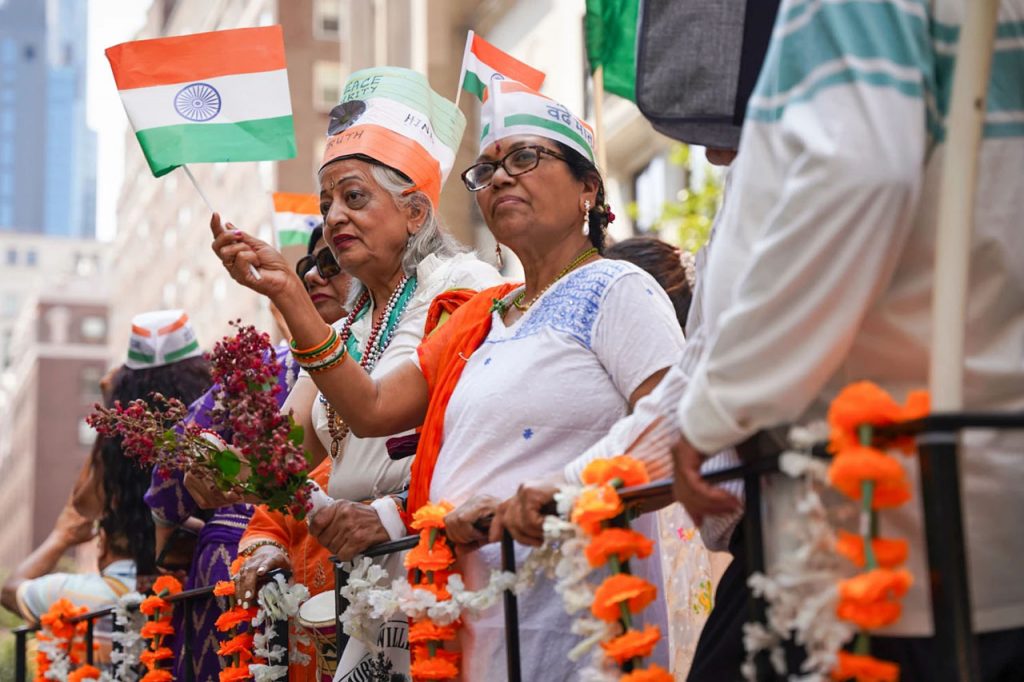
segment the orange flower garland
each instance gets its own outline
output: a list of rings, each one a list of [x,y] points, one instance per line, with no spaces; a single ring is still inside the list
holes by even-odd
[[[902,505],[911,498],[911,489],[901,463],[874,445],[874,428],[925,416],[929,410],[927,394],[919,391],[911,394],[902,407],[884,390],[869,382],[860,382],[844,388],[829,408],[830,449],[835,455],[828,473],[829,482],[842,494],[862,504],[861,535],[839,531],[835,550],[865,571],[839,583],[838,617],[856,624],[861,630],[856,639],[853,652],[840,651],[831,675],[834,680],[854,679],[858,682],[896,682],[899,677],[899,665],[871,658],[869,630],[892,624],[901,616],[900,600],[914,580],[909,572],[898,568],[908,557],[908,543],[904,540],[877,537],[877,510]],[[908,453],[913,451],[913,439],[901,438],[889,444]]]
[[[623,633],[601,644],[605,656],[627,670],[619,682],[673,682],[669,672],[653,664],[645,669],[641,668],[642,659],[651,655],[661,636],[660,628],[650,624],[642,630],[634,629],[632,617],[654,601],[657,595],[656,587],[647,581],[629,573],[628,562],[632,557],[645,558],[653,552],[653,542],[630,528],[617,488],[647,484],[650,479],[643,462],[626,455],[593,461],[583,471],[582,480],[591,487],[583,490],[574,503],[570,519],[591,539],[584,552],[592,567],[607,565],[612,573],[595,591],[591,612],[597,619],[620,624]]]
[[[251,632],[239,632],[237,626],[250,623],[258,611],[258,607],[244,608],[236,598],[236,584],[232,581],[220,581],[215,584],[214,596],[227,598],[228,608],[214,621],[215,628],[222,633],[230,632],[230,636],[222,642],[217,652],[218,655],[230,659],[232,663],[221,670],[218,678],[220,682],[235,682],[252,678],[248,665],[255,660],[252,652],[254,636]],[[245,558],[238,557],[228,569],[231,574],[236,576]]]
[[[66,599],[59,599],[51,605],[50,609],[40,618],[41,629],[37,637],[40,642],[51,643],[60,656],[67,656],[69,668],[80,664],[85,651],[84,643],[74,641],[77,636],[84,635],[88,625],[84,621],[75,623],[69,621],[89,611],[85,606],[78,607]],[[47,682],[46,674],[56,661],[52,660],[45,650],[48,647],[40,646],[36,656],[36,673],[35,682]]]
[[[444,533],[444,517],[455,508],[448,501],[437,504],[427,503],[414,512],[410,526],[420,532],[419,543],[405,556],[404,563],[409,572],[409,581],[413,588],[431,592],[441,602],[451,598],[446,588],[451,566],[455,559]],[[412,622],[409,632],[411,662],[410,673],[414,681],[443,680],[459,677],[458,663],[461,655],[443,649],[444,642],[454,640],[457,632],[458,622],[447,625],[436,624],[428,616]]]
[[[182,583],[172,576],[162,576],[153,583],[154,595],[147,598],[140,604],[139,610],[148,617],[140,632],[141,639],[148,640],[147,650],[140,655],[139,659],[146,667],[147,673],[141,678],[141,682],[170,682],[173,678],[173,673],[162,667],[162,662],[171,659],[173,655],[171,649],[164,644],[166,638],[174,635],[174,629],[171,623],[172,617],[171,613],[172,605],[164,598],[178,594],[182,591]]]
[[[83,682],[86,680],[99,680],[101,673],[99,669],[91,665],[84,665],[69,673],[67,680],[67,682]]]

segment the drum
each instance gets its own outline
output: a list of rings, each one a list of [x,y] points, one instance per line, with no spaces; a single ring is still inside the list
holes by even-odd
[[[334,590],[329,590],[311,597],[300,606],[298,613],[298,623],[307,630],[313,640],[316,652],[318,676],[321,682],[332,682],[338,665],[338,654],[336,646],[336,631],[338,624],[335,608]]]

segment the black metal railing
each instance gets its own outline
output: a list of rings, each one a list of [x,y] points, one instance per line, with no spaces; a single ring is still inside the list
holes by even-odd
[[[935,414],[928,417],[874,430],[879,439],[912,435],[917,441],[934,626],[935,655],[940,658],[937,668],[946,672],[946,678],[933,682],[980,682],[971,616],[966,547],[962,513],[959,467],[959,432],[972,429],[1024,430],[1024,413],[959,412]],[[744,464],[703,476],[710,483],[741,479],[745,482],[745,509],[743,523],[747,574],[764,571],[764,547],[761,517],[760,478],[779,471],[779,458],[787,446],[777,432],[764,432],[738,448]],[[514,593],[508,590],[504,596],[508,682],[521,682],[517,603]],[[184,608],[183,657],[191,663],[193,637],[191,611],[196,600],[211,597],[212,586],[185,591],[168,599]],[[667,479],[619,491],[625,506],[634,508],[671,495],[672,480]],[[38,630],[38,626],[16,627],[16,681],[25,682],[27,673],[27,637]],[[408,550],[417,544],[419,537],[414,535],[368,548],[361,556],[376,558]],[[86,662],[93,663],[92,641],[94,621],[112,614],[113,606],[76,617],[75,622],[86,621]],[[339,592],[348,579],[340,561],[334,561],[336,614],[342,614],[348,605]],[[515,571],[514,542],[506,531],[501,542],[502,570]],[[778,679],[763,655],[755,659],[758,682],[773,682]],[[764,603],[750,594],[747,611],[752,621],[764,622]],[[339,660],[349,639],[340,626],[336,628],[337,653]],[[193,681],[193,665],[185,664],[185,682]],[[816,446],[812,454],[827,457],[823,446]],[[288,626],[274,629],[284,633],[286,651]]]
[[[213,598],[214,584],[187,590],[165,597],[166,602],[182,607],[182,657],[185,662],[183,666],[183,682],[195,682],[194,655],[195,625],[193,615],[193,610],[197,602]],[[113,618],[116,606],[112,605],[80,615],[70,620],[70,623],[86,622],[86,631],[84,635],[85,653],[85,663],[91,665],[96,663],[94,648],[94,629],[97,621],[109,617]],[[39,625],[26,625],[14,629],[15,643],[15,682],[27,682],[28,669],[27,662],[28,637],[41,629]],[[284,660],[277,663],[287,666],[288,638],[288,623],[273,623],[275,635],[271,645],[278,644],[284,648]],[[268,573],[268,579],[278,573],[289,574],[278,569]],[[129,611],[138,610],[138,605],[126,605]],[[115,633],[120,628],[115,621],[112,629]]]

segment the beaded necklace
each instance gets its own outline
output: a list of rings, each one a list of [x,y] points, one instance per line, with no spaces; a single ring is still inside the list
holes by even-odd
[[[381,316],[372,326],[360,357],[357,342],[351,334],[351,326],[364,315],[369,313],[371,300],[368,290],[364,290],[354,306],[352,311],[345,319],[339,336],[349,350],[350,355],[358,359],[360,366],[369,374],[374,368],[395,334],[398,322],[405,310],[417,285],[417,277],[404,276],[389,298]],[[319,400],[325,405],[328,423],[328,428],[331,438],[330,455],[333,459],[337,457],[342,442],[350,431],[350,427],[340,418],[321,392]]]
[[[534,296],[528,304],[524,305],[521,303],[525,297],[525,287],[512,301],[512,305],[522,312],[526,312],[547,290],[561,279],[581,265],[590,257],[599,253],[597,247],[591,247],[580,254],[565,268],[546,286],[538,293]]]

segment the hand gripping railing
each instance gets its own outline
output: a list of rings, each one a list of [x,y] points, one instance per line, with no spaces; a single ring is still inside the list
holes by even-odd
[[[215,585],[210,585],[183,591],[165,598],[167,602],[180,605],[182,609],[182,658],[187,662],[183,667],[183,682],[195,682],[195,674],[193,662],[195,650],[195,631],[193,613],[196,602],[211,598]],[[27,656],[28,636],[41,630],[39,625],[20,626],[12,631],[16,638],[15,669],[15,682],[27,682]],[[95,663],[95,655],[93,650],[95,621],[112,615],[116,607],[112,605],[80,615],[70,620],[71,623],[87,622],[86,631],[84,636],[86,663],[91,665]],[[287,666],[288,638],[288,622],[274,622],[275,637],[270,646],[276,644],[281,645],[285,652],[283,661],[278,664]],[[288,577],[288,572],[276,569],[267,573],[267,580],[272,579],[278,572]],[[136,610],[138,606],[130,606],[128,610]],[[119,626],[115,623],[113,627],[116,632]]]
[[[932,415],[921,419],[875,430],[876,438],[883,439],[899,436],[915,436],[918,445],[934,628],[935,652],[945,677],[930,682],[980,682],[971,617],[967,572],[967,552],[962,520],[958,448],[960,431],[968,429],[1024,429],[1024,414],[964,412]],[[787,447],[780,430],[760,433],[737,448],[744,464],[705,475],[704,480],[713,484],[743,478],[745,485],[745,509],[743,523],[747,575],[765,570],[760,477],[779,471],[779,459]],[[509,590],[504,597],[508,682],[521,682],[517,605],[515,595]],[[672,480],[666,479],[619,491],[626,507],[640,507],[671,496]],[[362,556],[377,557],[408,550],[418,543],[417,535],[370,547]],[[502,570],[515,571],[514,542],[506,531],[501,540]],[[759,682],[774,682],[783,678],[777,677],[763,653],[755,658],[756,678]],[[765,604],[748,593],[748,615],[751,621],[765,623]],[[336,607],[340,615],[347,605],[337,592],[348,578],[339,562],[335,561]],[[339,658],[349,638],[337,627],[337,645]],[[813,456],[828,457],[823,443],[812,450]]]
[[[917,420],[874,430],[879,439],[910,435],[917,440],[934,626],[935,656],[946,677],[929,682],[980,682],[971,616],[966,547],[962,518],[959,466],[959,432],[970,429],[1024,430],[1024,413],[957,412],[931,415]],[[737,448],[745,461],[742,465],[703,476],[711,484],[743,478],[745,486],[744,534],[748,574],[765,570],[761,516],[760,477],[778,471],[779,458],[786,446],[776,433],[764,432]],[[521,682],[517,605],[514,594],[507,592],[504,597],[508,682]],[[191,613],[195,600],[210,597],[212,585],[179,593],[167,601],[181,602],[184,612],[183,655],[189,661],[193,656],[193,632]],[[635,508],[671,495],[671,480],[663,480],[619,491],[624,504]],[[38,626],[16,627],[16,681],[25,682],[27,673],[26,654],[28,636],[38,630]],[[411,549],[419,542],[416,535],[370,547],[361,556],[378,557]],[[112,614],[113,606],[82,615],[74,621],[86,621],[86,661],[92,663],[93,621]],[[348,607],[338,591],[348,578],[339,561],[334,561],[336,612],[340,614]],[[515,571],[514,543],[506,531],[501,542],[503,570]],[[771,682],[778,679],[762,655],[755,660],[758,682]],[[751,619],[764,623],[764,604],[748,594],[748,612]],[[337,627],[337,648],[339,659],[349,638]],[[185,665],[185,682],[193,682],[192,665]],[[823,457],[825,448],[818,446],[813,453]],[[277,629],[287,639],[287,626]]]

